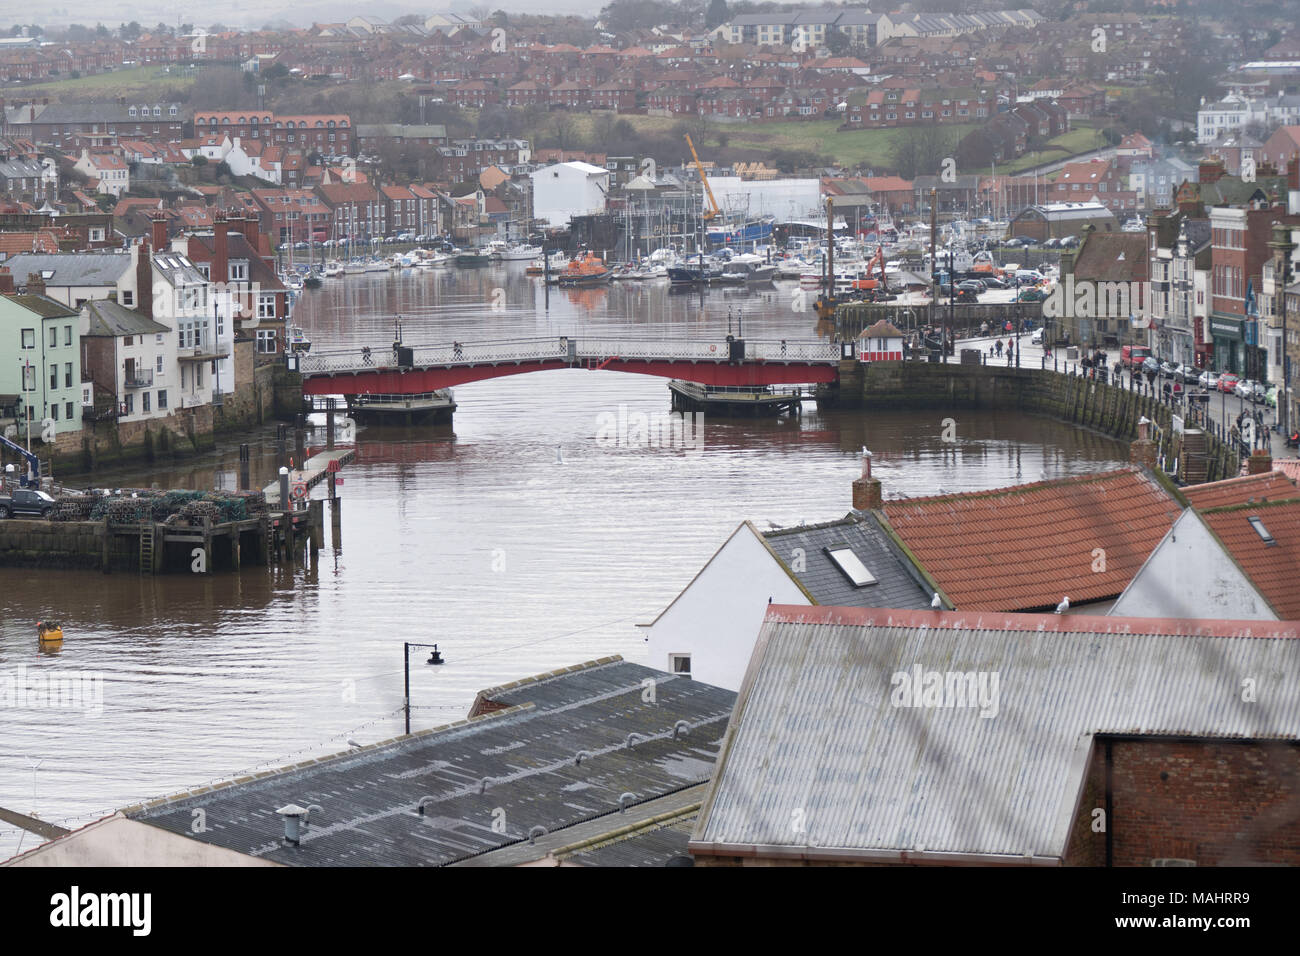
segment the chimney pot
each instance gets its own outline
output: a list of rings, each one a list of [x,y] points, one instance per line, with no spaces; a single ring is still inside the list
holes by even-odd
[[[1257,448],[1252,452],[1247,461],[1247,473],[1250,475],[1263,474],[1273,471],[1271,454],[1267,449],[1261,448]]]

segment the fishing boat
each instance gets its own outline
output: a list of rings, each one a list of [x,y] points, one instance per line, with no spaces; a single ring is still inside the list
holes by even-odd
[[[531,261],[525,269],[525,274],[531,276],[538,276],[545,275],[548,265],[539,250],[539,255]],[[569,261],[568,257],[561,251],[555,251],[549,254],[549,268],[552,273],[558,273],[566,267]]]
[[[490,240],[485,248],[491,259],[498,261],[511,261],[532,260],[541,255],[543,251],[541,247],[527,244],[516,243],[512,244],[500,239]]]
[[[303,287],[307,289],[314,289],[319,288],[322,284],[322,277],[315,272],[310,272],[302,281]]]
[[[486,265],[490,264],[491,258],[489,252],[485,249],[461,251],[455,255],[455,265],[463,267],[474,267]]]
[[[611,280],[611,272],[602,260],[592,252],[588,252],[569,262],[565,268],[555,280],[559,286],[578,286],[602,284]]]

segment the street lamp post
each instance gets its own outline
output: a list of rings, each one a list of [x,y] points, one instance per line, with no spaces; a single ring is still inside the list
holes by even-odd
[[[442,664],[443,660],[437,649],[437,644],[428,644],[404,642],[404,698],[405,732],[408,736],[411,732],[410,676],[409,671],[409,652],[412,647],[433,649],[427,664]]]

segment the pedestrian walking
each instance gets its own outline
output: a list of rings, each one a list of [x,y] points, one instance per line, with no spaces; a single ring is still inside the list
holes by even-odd
[[[1003,343],[1001,339],[998,339],[995,344],[996,353],[999,358],[1003,353]]]
[[[458,342],[453,342],[453,355],[455,359],[461,359],[463,355],[462,345]]]

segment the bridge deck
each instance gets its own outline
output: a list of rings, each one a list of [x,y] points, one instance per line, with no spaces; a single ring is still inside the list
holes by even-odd
[[[556,337],[450,344],[314,351],[296,356],[306,395],[379,393],[400,394],[429,392],[468,382],[526,372],[564,368],[605,369],[662,376],[714,385],[756,385],[824,382],[834,380],[841,354],[839,342],[767,339],[729,343],[726,338],[672,340],[659,337]]]

